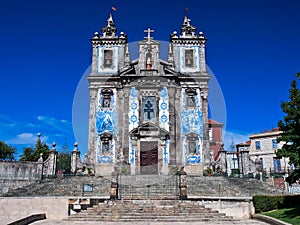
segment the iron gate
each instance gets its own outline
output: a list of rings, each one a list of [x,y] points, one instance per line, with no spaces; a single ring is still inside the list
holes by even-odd
[[[178,175],[136,175],[132,176],[128,175],[118,175],[118,198],[121,199],[179,199],[179,190],[178,185],[179,179]]]

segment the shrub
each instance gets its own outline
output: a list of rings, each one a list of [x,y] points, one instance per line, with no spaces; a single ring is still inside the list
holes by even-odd
[[[284,196],[254,196],[253,198],[253,202],[255,209],[255,213],[258,213],[265,212],[277,209],[279,209],[282,204],[283,206]]]
[[[253,203],[255,208],[255,212],[257,213],[266,212],[273,210],[275,210],[285,208],[292,208],[300,205],[300,195],[289,195],[285,196],[254,196],[253,199]]]

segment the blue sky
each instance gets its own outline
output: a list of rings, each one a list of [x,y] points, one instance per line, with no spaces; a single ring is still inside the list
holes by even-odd
[[[105,24],[113,5],[118,10],[112,14],[119,33],[123,31],[128,35],[129,43],[141,40],[145,35],[143,31],[149,27],[155,30],[153,35],[156,40],[169,41],[169,36],[174,30],[179,31],[183,20],[185,7],[189,8],[188,16],[192,19],[191,24],[197,27],[197,32],[203,31],[208,40],[206,49],[208,65],[216,77],[224,96],[227,113],[225,143],[227,147],[232,137],[236,143],[246,140],[249,134],[277,127],[277,121],[283,117],[280,106],[281,101],[287,100],[290,84],[296,72],[300,72],[300,28],[300,2],[296,0],[185,0],[146,1],[128,0],[71,0],[36,1],[7,0],[0,3],[0,95],[1,99],[0,118],[0,139],[22,151],[23,146],[34,146],[38,132],[42,133],[42,140],[49,144],[55,141],[59,151],[66,141],[71,150],[75,140],[72,127],[72,110],[74,95],[80,80],[91,62],[91,46],[89,40],[95,31],[100,31]],[[87,149],[86,144],[81,141],[78,146],[84,155]]]

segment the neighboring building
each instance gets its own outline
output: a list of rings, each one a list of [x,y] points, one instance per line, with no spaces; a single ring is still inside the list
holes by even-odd
[[[249,149],[249,154],[251,161],[256,162],[256,164],[260,164],[257,169],[266,171],[267,173],[271,172],[277,172],[275,173],[283,172],[287,172],[289,168],[289,159],[285,157],[279,158],[276,155],[277,150],[283,146],[283,142],[277,143],[277,139],[281,134],[283,132],[278,129],[280,128],[274,128],[274,129],[250,135],[250,141],[251,143]]]
[[[268,131],[266,130],[260,133],[251,134],[249,138],[250,140],[236,145],[236,151],[226,151],[223,149],[219,151],[219,156],[215,163],[215,167],[220,169],[221,172],[226,173],[230,175],[234,172],[239,171],[239,173],[246,175],[250,173],[254,174],[258,172],[266,172],[267,176],[273,173],[287,173],[289,170],[289,159],[285,157],[280,158],[276,156],[276,152],[283,146],[283,142],[277,143],[277,138],[281,136],[282,131],[280,131],[278,127]]]
[[[222,148],[223,140],[222,132],[223,124],[215,121],[211,119],[208,120],[209,132],[209,136],[210,150],[213,155],[213,160],[217,160],[219,153],[219,152]]]
[[[92,60],[92,73],[88,76],[90,95],[89,132],[88,151],[86,159],[88,164],[93,167],[96,174],[104,175],[111,174],[115,167],[124,167],[132,174],[168,174],[173,167],[179,167],[183,166],[188,174],[202,174],[204,168],[210,165],[211,161],[208,122],[208,82],[210,78],[206,70],[205,55],[205,49],[206,39],[201,31],[196,35],[196,28],[190,24],[190,19],[185,16],[180,33],[175,32],[171,33],[167,61],[160,59],[159,52],[160,43],[151,37],[151,29],[145,30],[147,37],[138,43],[139,58],[131,61],[126,35],[122,32],[117,37],[117,31],[111,14],[106,26],[102,28],[102,36],[96,32],[91,40],[93,49]],[[218,138],[216,145],[220,144]]]

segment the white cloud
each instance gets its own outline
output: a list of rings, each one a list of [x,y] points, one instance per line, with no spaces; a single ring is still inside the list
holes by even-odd
[[[22,134],[18,134],[15,138],[13,138],[7,141],[7,143],[12,144],[27,144],[31,145],[36,143],[37,138],[37,134],[29,133],[20,133]],[[46,136],[41,137],[42,141],[45,141],[49,138]]]
[[[224,149],[228,151],[230,151],[230,145],[232,144],[232,140],[233,141],[235,145],[241,143],[245,142],[249,140],[249,137],[250,133],[248,133],[241,131],[228,131],[228,129],[225,133],[224,140],[223,138],[224,145]]]
[[[67,126],[67,128],[71,127],[71,123],[69,121],[62,119],[61,120],[51,117],[39,115],[38,117],[37,115],[37,119],[41,122],[51,126],[54,128],[59,129],[59,128],[62,129]]]

